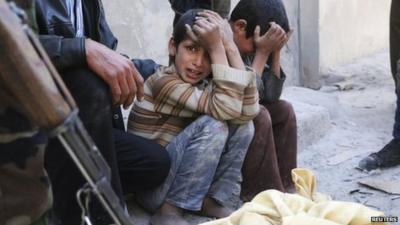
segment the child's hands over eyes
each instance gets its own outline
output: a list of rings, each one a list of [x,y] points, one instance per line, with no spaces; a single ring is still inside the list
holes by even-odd
[[[256,51],[259,51],[265,54],[269,54],[273,52],[281,49],[286,43],[288,39],[288,36],[287,36],[285,31],[277,24],[274,22],[270,22],[271,25],[269,29],[264,35],[260,36],[260,28],[258,25],[255,29],[254,34],[254,42],[256,49]]]

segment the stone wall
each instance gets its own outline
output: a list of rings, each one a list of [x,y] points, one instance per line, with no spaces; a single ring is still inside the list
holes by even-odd
[[[168,64],[168,59],[167,44],[172,32],[172,22],[174,15],[171,9],[168,1],[152,0],[114,0],[112,1],[103,1],[108,21],[112,29],[119,40],[119,44],[118,51],[127,54],[131,57],[140,58],[150,58],[162,64]],[[299,85],[299,48],[297,19],[298,17],[298,5],[290,0],[284,0],[290,20],[290,25],[295,31],[291,38],[290,42],[284,50],[282,62],[285,71],[288,77],[286,84],[295,85]],[[237,4],[238,0],[232,0],[232,8]]]
[[[336,65],[350,62],[354,59],[374,53],[387,47],[389,39],[389,13],[391,0],[324,0],[320,2],[319,28],[320,48],[320,62],[321,72],[323,73],[328,69]]]
[[[287,76],[286,85],[299,85],[318,89],[321,85],[321,75],[331,68],[337,65],[350,62],[358,57],[367,55],[388,47],[388,20],[390,0],[284,0],[291,27],[295,30],[290,41],[283,51],[282,64]],[[170,7],[169,2],[165,0],[115,0],[111,1],[103,1],[109,22],[120,42],[118,50],[132,57],[141,58],[151,58],[162,64],[168,64],[167,43],[172,31],[173,12]],[[232,0],[232,8],[237,4],[238,0]]]
[[[282,66],[287,76],[286,85],[301,85],[301,81],[302,81],[301,77],[300,68],[300,56],[299,25],[298,21],[299,15],[299,6],[298,1],[288,0],[283,0],[286,10],[288,16],[289,22],[291,29],[293,29],[293,33],[287,45],[284,49],[282,57]]]
[[[349,63],[358,58],[372,54],[382,50],[388,47],[389,23],[389,13],[391,0],[320,0],[300,0],[301,57],[302,69],[301,74],[303,74],[301,83],[305,86],[313,88],[318,88],[322,85],[321,76],[329,71],[329,69],[339,65]]]
[[[172,31],[173,12],[170,8],[169,2],[165,0],[108,0],[103,2],[109,24],[119,41],[118,51],[135,58],[150,58],[161,64],[168,64],[168,53],[167,48],[168,40],[171,35]]]

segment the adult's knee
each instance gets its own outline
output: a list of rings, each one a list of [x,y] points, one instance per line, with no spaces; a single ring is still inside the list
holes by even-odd
[[[84,122],[89,121],[96,122],[100,123],[106,119],[111,119],[112,113],[112,104],[111,95],[108,87],[106,83],[97,75],[88,69],[89,68],[82,68],[74,69],[63,72],[63,79],[66,85],[70,91],[75,100],[80,111],[80,115],[84,121]]]
[[[110,101],[111,97],[108,85],[96,74],[86,67],[78,68],[68,70],[62,73],[62,77],[65,83],[73,95],[79,96],[80,97],[84,96],[88,98],[99,99],[105,99]],[[84,95],[79,93],[86,93]]]

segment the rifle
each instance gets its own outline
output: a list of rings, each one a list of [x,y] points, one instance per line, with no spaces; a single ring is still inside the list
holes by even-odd
[[[33,32],[26,23],[26,16],[23,11],[16,7],[14,3],[8,3],[4,0],[0,0],[0,95],[4,98],[12,99],[9,103],[23,113],[34,124],[47,131],[49,135],[57,137],[63,145],[87,181],[91,190],[98,198],[117,225],[131,225],[130,217],[121,204],[119,199],[111,187],[110,180],[111,175],[109,167],[87,132],[78,116],[78,110],[74,101],[55,68]]]

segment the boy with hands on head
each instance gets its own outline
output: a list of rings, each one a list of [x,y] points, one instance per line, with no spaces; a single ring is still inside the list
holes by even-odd
[[[255,52],[254,57],[252,61],[252,68],[259,74],[263,74],[264,68],[270,56],[272,61],[271,65],[271,69],[278,78],[280,78],[280,52],[283,47],[287,42],[291,36],[292,30],[287,33],[277,24],[274,22],[270,22],[270,28],[264,35],[260,36],[260,29],[261,29],[259,25],[257,25],[254,31],[254,36]]]
[[[254,128],[251,120],[259,113],[258,94],[256,86],[255,73],[251,71],[246,71],[237,49],[236,54],[227,50],[218,26],[213,19],[205,19],[197,14],[202,10],[190,10],[181,17],[174,27],[173,36],[169,42],[169,52],[171,60],[171,65],[167,67],[162,67],[144,83],[145,96],[142,102],[136,101],[132,109],[128,124],[128,130],[139,136],[153,140],[166,147],[171,159],[171,168],[165,183],[153,190],[141,193],[137,197],[140,204],[147,209],[155,213],[151,219],[152,225],[184,225],[188,224],[181,215],[185,210],[197,211],[206,216],[221,218],[229,215],[231,210],[225,206],[229,198],[240,192],[241,169],[244,158],[254,133]]]
[[[224,36],[233,35],[233,39],[242,57],[244,63],[254,69],[257,75],[257,86],[260,98],[260,113],[254,118],[255,134],[246,156],[242,170],[243,178],[241,197],[244,201],[249,201],[258,193],[267,189],[276,189],[282,191],[290,191],[294,190],[291,178],[291,170],[297,166],[297,129],[295,113],[290,103],[279,99],[281,94],[284,81],[286,77],[280,67],[280,52],[290,37],[292,32],[289,28],[287,17],[282,1],[278,0],[241,0],[234,9],[229,20],[229,24],[216,13],[208,10],[200,13],[201,16],[209,20],[215,20]]]

